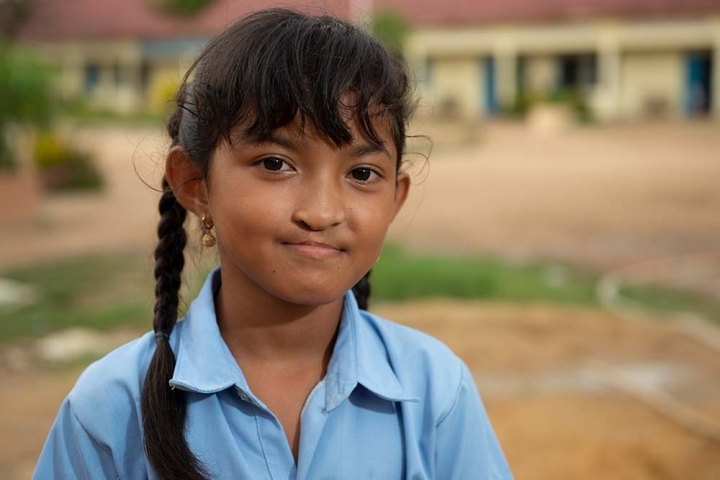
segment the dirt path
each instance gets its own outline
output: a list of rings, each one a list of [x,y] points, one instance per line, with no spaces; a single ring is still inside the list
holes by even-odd
[[[414,186],[409,201],[390,231],[390,239],[421,248],[441,248],[450,252],[479,251],[517,258],[557,258],[601,268],[612,268],[639,260],[691,252],[720,250],[720,189],[716,188],[720,172],[720,125],[711,123],[613,126],[577,129],[556,137],[538,137],[521,125],[485,125],[478,146],[439,147],[432,154],[428,165],[413,155]],[[154,241],[158,194],[143,184],[134,170],[133,162],[142,179],[155,186],[159,183],[165,146],[161,129],[108,129],[78,130],[73,135],[85,148],[95,153],[110,186],[101,196],[52,196],[44,202],[37,223],[0,230],[0,267],[89,251],[150,248]]]
[[[575,308],[433,301],[415,304],[379,307],[379,313],[430,333],[449,344],[470,366],[512,468],[518,479],[550,480],[563,479],[685,479],[708,480],[720,478],[720,436],[713,440],[683,427],[670,417],[653,409],[646,403],[614,387],[613,376],[608,377],[600,366],[612,365],[630,378],[634,384],[654,395],[661,392],[704,415],[706,420],[720,425],[720,352],[702,348],[697,342],[653,321],[627,322],[598,311]]]
[[[104,252],[137,251],[149,252],[156,238],[155,230],[158,217],[156,213],[159,194],[142,181],[158,188],[161,178],[164,147],[160,129],[124,129],[99,128],[72,131],[68,134],[80,146],[93,154],[107,182],[107,187],[99,194],[58,194],[45,197],[35,222],[0,228],[0,269],[14,265],[45,261],[62,257]]]
[[[431,155],[429,169],[419,175],[411,199],[392,232],[395,238],[419,246],[482,250],[520,257],[546,256],[569,259],[580,263],[608,266],[654,255],[717,248],[720,244],[720,190],[716,187],[720,172],[720,124],[691,124],[635,125],[577,129],[557,137],[539,137],[520,125],[487,125],[479,146],[440,149]],[[424,166],[420,159],[414,168]]]
[[[31,477],[38,456],[45,438],[63,399],[75,381],[81,370],[75,369],[70,371],[55,372],[29,371],[12,374],[5,372],[1,375],[3,386],[3,392],[0,397],[0,433],[0,478],[11,480],[27,479]]]
[[[421,159],[414,159],[415,182],[409,201],[391,228],[390,237],[396,241],[421,249],[440,249],[448,253],[476,251],[518,260],[543,259],[566,261],[604,271],[626,267],[626,273],[635,278],[661,278],[667,283],[690,287],[720,297],[720,187],[720,123],[611,126],[577,129],[555,137],[539,137],[521,125],[487,125],[481,130],[482,140],[478,146],[440,148],[431,155],[428,165]],[[712,260],[704,257],[697,263],[698,254],[716,255]],[[649,260],[656,260],[653,271],[646,270]]]

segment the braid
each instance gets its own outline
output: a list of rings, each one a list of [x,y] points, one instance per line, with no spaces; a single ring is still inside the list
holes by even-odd
[[[360,309],[367,310],[369,298],[371,293],[371,287],[369,282],[369,278],[371,274],[372,270],[370,270],[353,286],[352,290],[357,302]]]
[[[161,479],[205,479],[207,475],[199,461],[192,453],[184,437],[184,428],[186,408],[183,391],[170,388],[169,382],[173,375],[175,366],[175,358],[168,339],[176,323],[184,256],[183,252],[187,239],[183,225],[187,212],[177,201],[165,177],[162,184],[164,192],[159,203],[160,221],[158,227],[159,242],[155,250],[155,268],[154,273],[156,281],[153,328],[156,334],[157,345],[149,367],[142,394],[142,410],[145,451],[149,462]]]

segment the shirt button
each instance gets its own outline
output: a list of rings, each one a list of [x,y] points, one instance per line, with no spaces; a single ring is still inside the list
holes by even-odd
[[[239,395],[241,400],[247,402],[250,400],[248,396],[244,393],[241,392]]]

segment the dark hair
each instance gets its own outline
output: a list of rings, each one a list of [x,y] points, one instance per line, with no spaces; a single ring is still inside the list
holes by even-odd
[[[309,121],[320,133],[340,147],[354,140],[345,120],[349,112],[364,136],[373,144],[383,145],[373,122],[379,115],[390,127],[399,169],[405,146],[405,129],[413,108],[406,65],[362,28],[328,16],[310,16],[284,9],[270,9],[249,15],[212,39],[186,74],[176,97],[176,107],[167,125],[173,146],[180,146],[207,179],[212,153],[221,139],[233,143],[232,135],[241,125],[243,134],[257,140],[266,139],[277,129],[291,123],[298,115],[303,126]],[[142,395],[142,408],[145,451],[150,464],[162,479],[204,479],[209,475],[191,451],[183,435],[186,408],[183,391],[168,387],[176,363],[168,339],[177,319],[178,297],[187,239],[184,227],[186,213],[163,178],[163,193],[159,203],[160,220],[158,228],[159,241],[155,251],[156,298],[154,320],[157,346],[149,367]],[[370,293],[369,272],[352,288],[360,308],[366,309]]]

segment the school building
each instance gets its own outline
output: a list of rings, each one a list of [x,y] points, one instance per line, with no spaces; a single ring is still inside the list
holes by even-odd
[[[129,112],[163,108],[165,102],[177,88],[180,80],[209,38],[243,15],[272,5],[266,0],[208,0],[207,6],[194,15],[186,17],[169,13],[162,7],[173,0],[33,0],[30,14],[20,27],[17,42],[33,48],[58,68],[57,91],[61,98],[69,100],[80,98],[92,106],[120,112]],[[311,12],[321,10],[348,19],[352,13],[347,0],[283,0],[282,6]]]
[[[415,27],[406,47],[406,55],[417,73],[423,97],[439,111],[450,108],[467,118],[490,117],[511,109],[524,99],[549,98],[562,92],[572,92],[581,97],[596,119],[607,120],[670,117],[720,116],[720,0],[562,0],[547,2],[532,0],[481,1],[377,0],[376,7],[395,10]]]
[[[534,0],[354,0],[316,0],[309,8],[320,8],[345,18],[362,18],[365,11],[395,11],[412,26],[404,51],[419,83],[419,92],[438,114],[446,112],[469,119],[497,116],[525,101],[551,98],[568,91],[580,98],[598,120],[711,116],[720,118],[720,0],[557,0],[551,3]],[[34,0],[34,12],[20,31],[19,41],[34,46],[60,67],[59,93],[66,98],[80,97],[95,105],[123,112],[155,108],[166,99],[191,61],[210,36],[242,14],[272,5],[267,1],[214,0],[192,20],[168,16],[146,0],[72,0]],[[285,1],[282,5],[308,8],[307,1]]]

